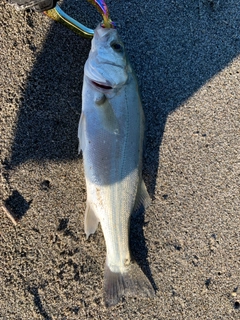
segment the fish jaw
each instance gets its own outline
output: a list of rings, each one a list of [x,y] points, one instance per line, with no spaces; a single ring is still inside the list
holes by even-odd
[[[103,86],[111,88],[116,90],[122,87],[128,80],[129,66],[126,59],[123,43],[121,41],[119,37],[116,29],[110,28],[103,28],[100,23],[94,32],[94,37],[92,40],[92,44],[88,59],[85,64],[84,69],[84,73],[87,78],[94,83],[100,86],[99,87]]]

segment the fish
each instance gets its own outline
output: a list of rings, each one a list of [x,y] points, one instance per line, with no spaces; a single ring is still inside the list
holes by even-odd
[[[116,28],[106,28],[103,24],[99,24],[95,29],[88,58],[84,66],[84,73],[82,93],[82,110],[78,129],[79,147],[79,152],[82,151],[84,171],[86,183],[87,197],[84,224],[85,233],[87,238],[96,231],[100,222],[104,236],[106,247],[106,259],[104,273],[103,291],[104,301],[107,307],[117,304],[123,297],[128,295],[153,297],[155,292],[149,280],[132,257],[129,246],[130,220],[131,214],[141,207],[145,208],[150,204],[151,200],[142,177],[142,162],[144,131],[144,115],[137,82],[135,75],[127,58],[125,50]]]

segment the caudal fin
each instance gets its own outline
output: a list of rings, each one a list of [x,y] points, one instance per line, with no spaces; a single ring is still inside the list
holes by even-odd
[[[121,273],[113,273],[105,263],[104,282],[104,298],[106,307],[112,306],[118,303],[123,296],[129,296],[127,295],[137,296],[141,295],[147,297],[153,297],[155,293],[153,288],[151,284],[145,275],[140,268],[136,263],[132,263],[126,268],[125,272]]]

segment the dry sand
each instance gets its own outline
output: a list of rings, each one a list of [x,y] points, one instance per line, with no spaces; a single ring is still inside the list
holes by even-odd
[[[120,23],[119,30],[138,78],[146,117],[146,147],[144,161],[144,178],[154,201],[145,214],[132,218],[131,245],[135,257],[157,290],[155,299],[127,298],[114,308],[105,309],[102,298],[102,283],[105,254],[105,247],[101,228],[86,242],[83,227],[86,194],[82,161],[78,153],[77,129],[81,108],[81,90],[84,66],[90,46],[89,40],[83,39],[43,15],[32,12],[18,12],[0,0],[0,78],[1,182],[0,197],[18,221],[16,225],[9,219],[4,208],[0,206],[0,320],[55,319],[190,319],[240,319],[240,254],[239,245],[240,223],[239,206],[240,146],[239,138],[240,58],[240,0],[234,0],[108,1],[112,18]],[[84,1],[68,0],[62,6],[82,22],[94,27],[101,17]]]

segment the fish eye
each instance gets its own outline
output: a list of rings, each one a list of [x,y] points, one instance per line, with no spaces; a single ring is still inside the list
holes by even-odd
[[[115,42],[113,42],[110,44],[113,49],[118,52],[122,52],[123,51],[123,47],[121,43],[117,42],[113,41]]]

